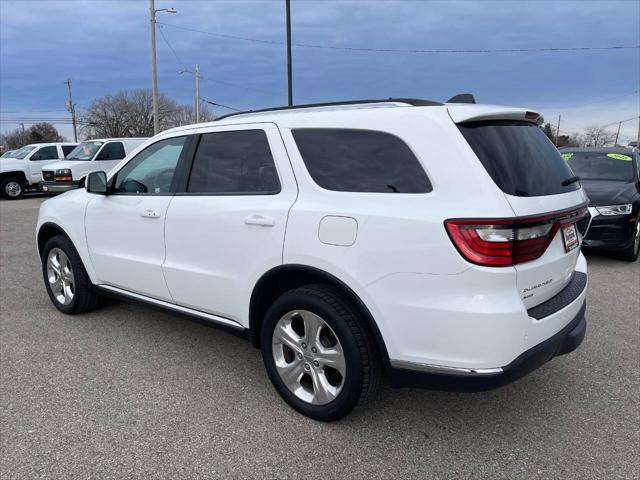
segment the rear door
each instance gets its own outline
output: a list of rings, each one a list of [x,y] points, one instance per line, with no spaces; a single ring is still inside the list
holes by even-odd
[[[574,175],[556,148],[537,125],[529,120],[533,112],[522,112],[520,119],[513,113],[506,121],[494,118],[489,120],[475,119],[459,122],[458,127],[470,146],[493,180],[505,195],[516,217],[542,217],[538,223],[551,222],[561,222],[542,256],[534,260],[516,265],[518,288],[525,305],[530,308],[547,300],[563,289],[571,279],[579,256],[581,236],[577,223],[576,211],[583,212],[587,199],[579,182],[575,181]]]
[[[218,315],[245,323],[251,291],[262,274],[271,268],[281,264],[285,231],[289,209],[296,199],[297,189],[287,154],[277,128],[274,124],[252,124],[238,126],[207,128],[197,131],[201,134],[195,153],[190,177],[183,193],[177,193],[168,210],[165,229],[166,255],[163,270],[171,295],[177,304]]]

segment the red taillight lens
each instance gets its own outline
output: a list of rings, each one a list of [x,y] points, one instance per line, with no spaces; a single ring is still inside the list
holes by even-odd
[[[445,226],[455,246],[466,260],[479,265],[488,266],[509,266],[534,260],[542,256],[561,225],[577,222],[587,214],[587,208],[580,209],[556,213],[543,216],[506,219],[482,219],[446,220]]]

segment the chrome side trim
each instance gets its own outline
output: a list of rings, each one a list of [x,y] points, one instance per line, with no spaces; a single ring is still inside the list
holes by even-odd
[[[416,371],[449,375],[456,376],[489,376],[501,374],[504,370],[501,368],[480,368],[476,369],[468,368],[423,364],[413,362],[391,359],[390,363],[392,367],[396,368]]]
[[[245,328],[239,323],[229,319],[193,309],[153,298],[108,285],[96,285],[97,288],[115,293],[127,297],[146,303],[158,306],[170,310],[202,319],[214,323],[224,325],[228,327],[240,330],[245,330]]]

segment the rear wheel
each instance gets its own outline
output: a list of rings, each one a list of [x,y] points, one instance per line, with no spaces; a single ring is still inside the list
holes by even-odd
[[[71,241],[66,236],[57,235],[47,241],[42,251],[42,268],[45,285],[50,298],[56,308],[66,314],[78,314],[93,309],[98,305],[99,299],[79,256]]]
[[[310,285],[287,292],[277,299],[267,312],[262,328],[261,336],[263,359],[269,376],[277,391],[289,405],[306,416],[323,421],[333,421],[345,416],[375,390],[380,376],[380,363],[372,342],[363,326],[359,313],[337,289],[323,285]]]
[[[3,198],[12,200],[21,198],[24,194],[25,187],[24,183],[20,178],[14,177],[8,177],[1,180],[0,183],[0,194]]]

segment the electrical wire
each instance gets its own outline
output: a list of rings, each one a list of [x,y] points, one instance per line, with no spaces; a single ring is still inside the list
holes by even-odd
[[[233,107],[232,107],[208,100],[201,97],[201,101],[206,102],[204,103],[210,104],[216,106],[222,107],[233,111],[240,112],[243,110]]]
[[[336,50],[367,52],[398,53],[450,54],[479,53],[510,53],[543,52],[584,51],[621,50],[632,49],[640,49],[640,45],[605,46],[599,47],[549,47],[527,48],[501,49],[409,49],[356,47],[312,44],[302,43],[292,43],[291,45],[295,47]],[[157,22],[157,24],[172,28],[224,38],[239,40],[257,43],[276,45],[286,45],[286,42],[273,40],[260,39],[235,35],[223,34],[165,23]]]

